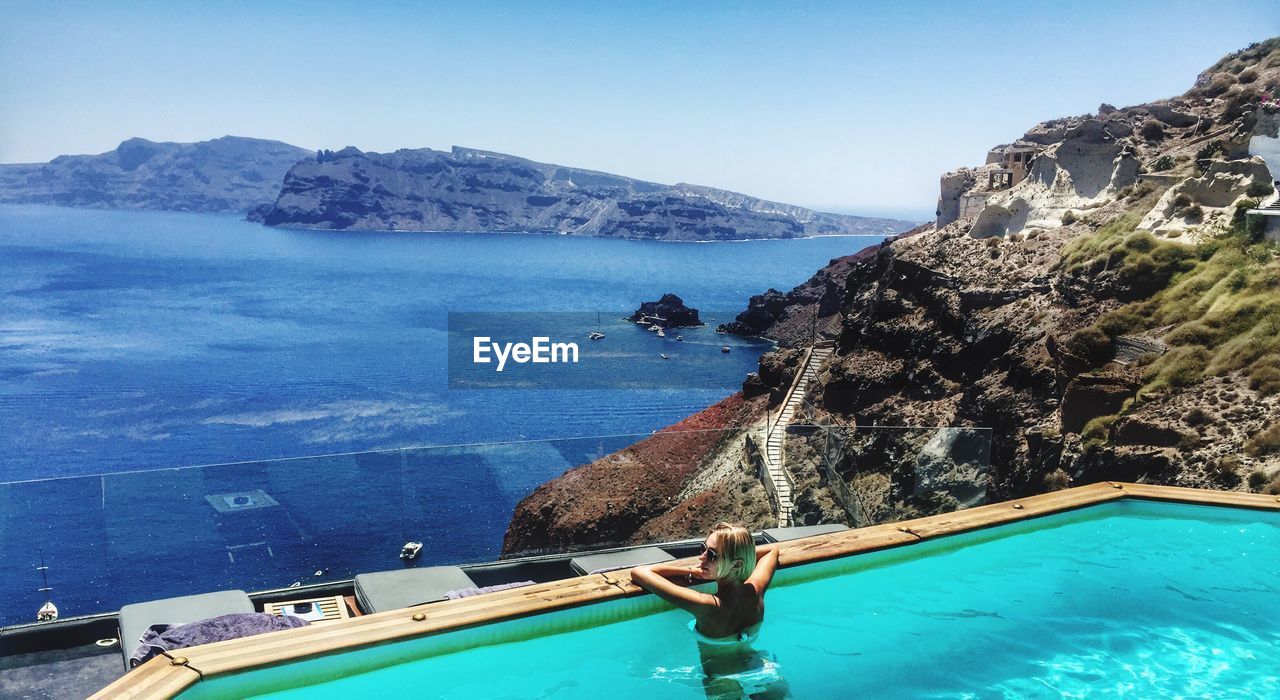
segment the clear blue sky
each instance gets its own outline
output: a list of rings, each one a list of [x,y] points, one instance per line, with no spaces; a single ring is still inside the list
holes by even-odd
[[[932,213],[939,174],[961,165],[980,163],[988,146],[1009,141],[1040,120],[1093,111],[1103,101],[1121,106],[1179,94],[1217,57],[1280,32],[1280,2],[1249,2],[875,3],[529,2],[387,3],[267,2],[46,3],[0,0],[0,162],[37,162],[62,154],[106,152],[128,136],[188,142],[230,134],[278,139],[309,148],[359,147],[366,150],[463,145],[670,183],[695,182],[832,211]]]

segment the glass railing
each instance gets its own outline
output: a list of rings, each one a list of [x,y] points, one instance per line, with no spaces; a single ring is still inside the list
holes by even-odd
[[[786,453],[791,472],[797,476],[797,524],[810,524],[817,520],[830,519],[827,498],[841,510],[850,526],[861,527],[973,507],[987,503],[990,480],[991,429],[958,427],[852,426],[791,426],[787,430]],[[807,500],[803,490],[813,483],[819,487],[813,497]],[[807,506],[809,500],[820,502],[823,507]]]
[[[764,421],[757,427],[390,450],[4,483],[0,484],[0,625],[31,622],[44,601],[41,561],[62,617],[113,611],[128,603],[229,588],[251,591],[345,580],[359,573],[419,566],[493,561],[504,555],[542,554],[701,536],[714,519],[737,519],[756,529],[778,525],[777,471],[763,468]],[[838,521],[858,526],[981,503],[985,498],[990,431],[966,428],[880,428],[792,425],[784,431],[781,465],[793,505],[793,525]],[[420,542],[421,551],[411,562],[400,559],[407,542]],[[538,487],[581,465],[590,465],[551,486]],[[695,498],[699,508],[681,506]]]

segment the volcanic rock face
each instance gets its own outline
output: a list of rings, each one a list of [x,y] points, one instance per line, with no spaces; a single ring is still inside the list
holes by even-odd
[[[1061,140],[1048,146],[1035,157],[1026,179],[1007,190],[992,193],[971,227],[970,234],[976,237],[1001,236],[1030,227],[1055,227],[1061,225],[1062,216],[1069,210],[1091,209],[1112,198],[1117,191],[1136,182],[1138,162],[1131,151],[1113,135],[1107,122],[1097,119],[1082,119],[1065,130]]]
[[[242,213],[275,199],[285,173],[295,162],[311,156],[313,152],[280,142],[229,136],[199,143],[156,143],[138,137],[122,142],[116,150],[98,155],[61,156],[46,164],[0,165],[0,202],[47,204],[64,206]]]
[[[1139,228],[1164,235],[1179,234],[1186,229],[1199,226],[1207,216],[1221,216],[1248,192],[1250,187],[1269,184],[1271,175],[1265,162],[1259,157],[1228,161],[1211,161],[1203,175],[1186,179],[1166,191],[1139,224]],[[1217,210],[1206,213],[1206,209]]]
[[[1132,399],[1140,385],[1137,377],[1130,374],[1118,372],[1090,372],[1074,376],[1066,386],[1060,408],[1061,427],[1065,432],[1080,433],[1091,420],[1099,417],[1113,415],[1119,412],[1127,400]]]
[[[843,302],[847,278],[860,262],[874,258],[880,248],[890,242],[886,241],[853,254],[833,259],[808,280],[787,293],[772,289],[750,298],[747,309],[738,315],[732,322],[719,326],[718,331],[746,337],[767,338],[785,346],[807,345],[814,339],[832,338],[839,333],[839,312]],[[911,236],[930,227],[923,225],[901,234],[896,238]]]
[[[704,325],[700,320],[698,310],[687,306],[679,296],[671,293],[666,293],[657,302],[643,302],[640,306],[628,319],[633,322],[640,323],[651,323],[663,328],[690,327]]]
[[[705,187],[683,184],[669,186],[602,173],[534,162],[513,156],[457,147],[446,153],[429,149],[403,150],[388,154],[366,153],[350,147],[337,152],[325,152],[290,169],[275,205],[255,211],[252,218],[273,226],[365,230],[553,232],[621,238],[688,241],[781,238],[842,234],[890,235],[911,227],[907,222],[829,214]]]

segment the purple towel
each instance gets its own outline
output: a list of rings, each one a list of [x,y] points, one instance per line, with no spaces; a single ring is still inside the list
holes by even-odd
[[[523,581],[483,587],[480,588],[470,587],[449,591],[445,595],[447,599],[454,600],[494,592],[517,588],[534,584],[534,581]]]
[[[263,613],[233,613],[181,625],[165,624],[152,624],[139,639],[140,643],[130,658],[130,668],[134,668],[161,653],[187,647],[309,625],[308,621],[292,616],[279,616]]]

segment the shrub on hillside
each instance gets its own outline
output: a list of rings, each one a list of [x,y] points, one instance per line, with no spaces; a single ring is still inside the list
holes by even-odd
[[[1153,119],[1147,119],[1140,128],[1140,133],[1143,138],[1148,141],[1159,141],[1164,139],[1166,135],[1164,127],[1160,122]]]
[[[1165,340],[1168,344],[1176,346],[1186,346],[1191,345],[1208,346],[1214,343],[1218,335],[1217,330],[1200,321],[1194,321],[1176,328],[1165,336]]]
[[[1107,335],[1113,338],[1120,335],[1142,329],[1146,321],[1146,315],[1136,308],[1125,307],[1108,313],[1098,320],[1095,325]]]
[[[1151,168],[1153,172],[1160,172],[1167,171],[1173,168],[1175,164],[1174,159],[1168,155],[1163,155],[1156,159],[1152,165]]]
[[[1154,186],[1149,181],[1142,181],[1132,186],[1127,196],[1127,201],[1131,203],[1141,200],[1151,194],[1154,190]]]
[[[1091,366],[1101,365],[1110,359],[1113,349],[1113,339],[1100,329],[1094,326],[1090,326],[1079,330],[1067,340],[1066,347],[1072,354],[1083,359]]]
[[[1261,489],[1267,482],[1267,477],[1265,472],[1261,470],[1255,470],[1248,475],[1247,480],[1247,484],[1250,490],[1257,491]]]
[[[1261,492],[1268,495],[1280,495],[1280,474],[1279,474],[1268,483],[1262,487]]]
[[[1241,463],[1238,458],[1228,456],[1209,464],[1207,468],[1208,475],[1215,483],[1228,488],[1238,485],[1241,481],[1238,469]]]
[[[1200,94],[1205,97],[1217,97],[1223,94],[1233,85],[1233,81],[1225,75],[1219,75],[1212,79],[1209,84],[1200,89]]]
[[[1233,121],[1253,112],[1261,96],[1257,90],[1252,88],[1244,88],[1232,92],[1227,95],[1222,119]]]
[[[1217,155],[1225,154],[1225,146],[1220,140],[1216,140],[1200,148],[1195,155],[1195,160],[1198,161],[1210,159]]]
[[[1123,245],[1126,252],[1122,265],[1117,273],[1117,279],[1129,288],[1128,299],[1144,299],[1165,288],[1173,276],[1188,268],[1190,253],[1185,247],[1177,244],[1157,242],[1150,234],[1143,232],[1132,237]]]
[[[1256,366],[1251,370],[1249,386],[1263,396],[1268,396],[1280,393],[1280,369],[1270,366]]]
[[[1245,453],[1251,456],[1258,457],[1280,451],[1280,422],[1274,422],[1245,442],[1244,449]]]
[[[1062,469],[1058,468],[1044,476],[1045,490],[1048,492],[1059,491],[1070,487],[1071,483],[1070,476]]]
[[[1189,425],[1194,426],[1198,426],[1209,422],[1210,416],[1202,407],[1194,407],[1187,412],[1184,416],[1184,422]]]
[[[1193,385],[1202,380],[1211,358],[1206,349],[1199,346],[1185,346],[1174,348],[1148,367],[1144,373],[1144,379],[1148,382],[1143,391],[1152,391],[1167,388],[1179,389]]]
[[[1064,226],[1068,226],[1077,222],[1079,217],[1071,210],[1066,210],[1061,217],[1061,222]]]
[[[1252,198],[1264,198],[1269,196],[1274,193],[1275,189],[1273,184],[1263,181],[1256,180],[1251,183],[1246,191],[1246,196]],[[1258,206],[1255,202],[1254,206]]]
[[[1081,434],[1082,443],[1086,445],[1093,444],[1104,444],[1108,442],[1110,438],[1110,428],[1118,416],[1114,415],[1096,417],[1089,421],[1084,427]]]

